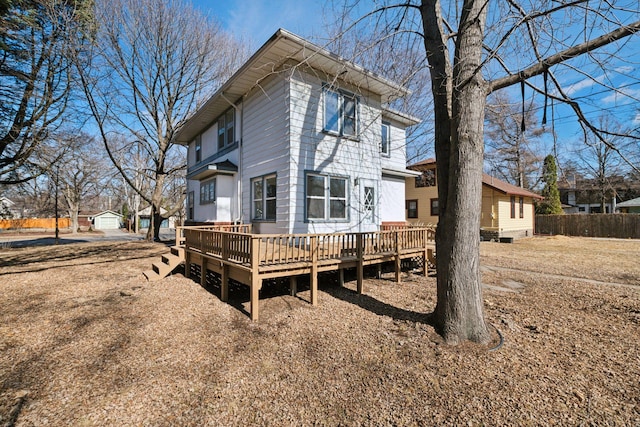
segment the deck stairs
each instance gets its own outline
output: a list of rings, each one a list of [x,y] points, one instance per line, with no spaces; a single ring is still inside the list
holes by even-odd
[[[174,271],[180,264],[184,263],[185,257],[184,248],[179,246],[173,246],[170,253],[162,254],[161,260],[157,261],[152,264],[152,269],[142,272],[148,281],[155,281],[163,279]]]

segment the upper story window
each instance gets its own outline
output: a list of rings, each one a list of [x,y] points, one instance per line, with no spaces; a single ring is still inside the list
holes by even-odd
[[[218,128],[218,150],[222,149],[229,145],[231,145],[234,141],[235,115],[235,112],[233,107],[232,107],[219,117],[217,122]]]
[[[276,219],[276,176],[275,174],[252,179],[252,220],[275,221]]]
[[[195,145],[195,161],[199,163],[202,159],[202,140],[201,135],[196,136]]]
[[[200,182],[200,205],[206,204],[215,203],[216,179],[214,179],[204,182]]]
[[[345,92],[332,90],[327,87],[323,87],[324,109],[324,117],[323,130],[327,132],[337,134],[342,136],[357,137],[357,108],[358,100],[355,95]]]
[[[383,122],[382,124],[381,133],[381,147],[380,149],[382,154],[389,155],[390,153],[390,125],[387,123]]]

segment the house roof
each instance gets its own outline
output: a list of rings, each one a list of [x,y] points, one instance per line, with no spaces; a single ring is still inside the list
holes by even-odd
[[[616,207],[640,207],[640,197],[638,198],[637,198],[626,201],[619,203],[616,204]]]
[[[528,190],[508,183],[483,172],[482,184],[490,187],[504,194],[535,198],[539,200],[544,198],[538,194]],[[408,169],[419,170],[423,170],[431,168],[436,165],[436,161],[433,157],[407,166]]]
[[[232,175],[238,172],[238,166],[229,160],[225,160],[220,162],[207,162],[194,170],[187,173],[187,179],[196,180],[201,180],[209,177],[215,175]]]
[[[545,198],[538,194],[528,190],[511,184],[489,175],[485,173],[483,173],[482,183],[498,191],[508,195],[513,195],[536,198],[537,199],[542,199]]]
[[[383,103],[408,94],[409,90],[381,76],[349,61],[284,29],[279,29],[263,46],[258,49],[222,87],[190,118],[178,132],[175,138],[175,142],[186,145],[215,119],[239,99],[256,87],[267,77],[281,70],[286,61],[292,60],[298,63],[304,63],[317,70],[321,70],[329,75],[338,76],[345,82],[381,95]]]
[[[95,217],[93,218],[109,214],[114,215],[121,217],[123,217],[123,215],[119,213],[115,212],[111,210],[107,210],[103,211],[92,216]]]

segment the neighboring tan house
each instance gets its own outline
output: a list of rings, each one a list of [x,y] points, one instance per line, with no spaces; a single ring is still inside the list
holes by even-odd
[[[617,207],[621,213],[625,213],[640,214],[640,197],[634,199],[623,202],[617,204]]]
[[[522,188],[512,185],[487,174],[483,174],[482,185],[481,230],[481,237],[486,240],[507,237],[517,238],[534,235],[535,216],[534,199],[542,200],[542,196]],[[435,159],[429,159],[408,166],[409,169],[421,172],[421,176],[413,178],[406,178],[405,195],[406,220],[411,223],[432,224],[438,224],[438,202]]]
[[[252,223],[255,233],[300,233],[379,230],[386,222],[404,221],[404,195],[405,177],[417,175],[406,169],[405,128],[418,123],[417,119],[385,107],[392,101],[409,93],[405,88],[280,28],[189,120],[175,137],[178,143],[188,146],[187,168],[187,224],[212,223]]]

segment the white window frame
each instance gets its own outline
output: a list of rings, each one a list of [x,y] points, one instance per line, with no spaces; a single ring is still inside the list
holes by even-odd
[[[391,132],[391,128],[390,123],[383,121],[381,128],[381,141],[380,152],[386,156],[390,156]],[[385,137],[386,139],[386,146],[385,143]]]
[[[235,139],[235,111],[233,107],[231,107],[218,117],[217,122],[218,129],[217,136],[217,145],[219,151],[229,146],[234,143]]]
[[[270,174],[254,178],[251,181],[251,210],[252,208],[251,216],[253,221],[275,222],[277,214],[276,213],[277,209],[276,207],[277,193],[270,197],[267,192],[267,180],[275,179],[275,184],[277,187],[277,174]],[[261,196],[257,199],[255,192],[255,184],[259,184],[261,187]],[[262,213],[259,217],[256,213],[257,212],[256,205],[257,201],[262,204]],[[274,208],[271,216],[269,211],[268,213],[267,206],[270,201],[274,201]]]
[[[331,89],[328,85],[323,85],[323,131],[330,134],[342,136],[354,139],[358,137],[359,125],[359,98],[354,94],[343,91]],[[353,116],[347,116],[347,112],[345,106],[347,100],[352,100],[354,104]],[[335,98],[337,111],[328,113],[328,100]],[[345,132],[345,123],[348,119],[354,121],[353,133]],[[335,125],[329,126],[329,120],[335,116],[337,114],[337,120]]]
[[[200,182],[200,205],[203,205],[215,203],[216,199],[216,179],[214,178],[209,180]]]
[[[198,136],[196,136],[194,147],[195,157],[195,162],[197,163],[201,161],[202,159],[202,137],[200,133]]]
[[[307,172],[305,175],[305,222],[325,222],[329,221],[334,222],[349,222],[349,177],[337,175],[324,174],[313,172]],[[323,187],[324,191],[322,196],[309,194],[309,188],[308,181],[309,177],[323,178]],[[309,200],[323,200],[323,217],[309,217]],[[344,196],[331,195],[331,180],[339,180],[344,182]],[[332,202],[342,202],[344,205],[344,216],[333,217],[331,213],[331,208]]]

